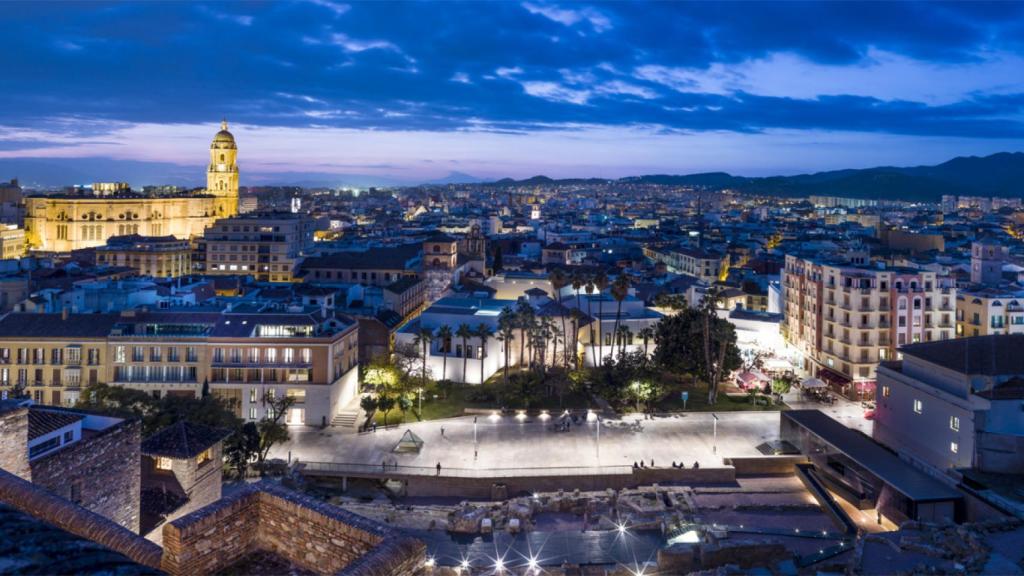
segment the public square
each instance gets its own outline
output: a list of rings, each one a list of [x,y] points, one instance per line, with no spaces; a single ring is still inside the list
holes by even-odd
[[[668,467],[674,461],[692,467],[698,461],[701,467],[721,466],[723,458],[759,455],[756,445],[778,438],[779,412],[735,412],[718,414],[717,441],[715,419],[711,413],[685,413],[647,419],[641,414],[629,414],[613,419],[592,417],[586,422],[582,416],[564,432],[554,431],[561,419],[556,416],[550,418],[484,415],[414,423],[358,434],[334,428],[291,428],[291,442],[274,447],[270,457],[305,461],[369,464],[384,463],[413,466],[479,469],[509,469],[610,466],[630,466],[642,460],[649,466]],[[418,453],[396,453],[392,451],[408,429],[424,442]],[[474,418],[477,441],[474,445]]]

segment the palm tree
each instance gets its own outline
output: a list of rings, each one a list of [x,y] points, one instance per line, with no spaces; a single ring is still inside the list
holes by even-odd
[[[472,330],[468,324],[462,322],[459,326],[456,332],[456,336],[462,339],[462,349],[463,365],[462,380],[464,383],[468,383],[467,370],[467,366],[469,354],[468,339],[473,336]]]
[[[568,280],[565,274],[560,268],[555,268],[549,276],[549,280],[552,284],[554,300],[559,304],[559,314],[562,326],[562,333],[565,334],[565,319],[564,308],[561,304],[560,290],[567,285]],[[567,367],[568,361],[567,349],[563,346],[563,365]],[[553,352],[553,358],[556,357]]]
[[[646,359],[648,356],[648,347],[649,341],[654,339],[655,332],[652,326],[647,326],[639,331],[639,337],[643,339],[644,353]]]
[[[451,327],[448,325],[442,325],[437,332],[437,336],[441,342],[441,349],[443,357],[442,380],[447,380],[447,376],[446,365],[447,357],[450,352],[451,341],[453,333]]]
[[[532,323],[533,319],[534,311],[531,305],[525,300],[520,300],[517,306],[516,313],[516,324],[520,331],[519,369],[521,370],[524,364],[524,354],[527,342],[526,337],[526,332]]]
[[[484,361],[488,355],[488,340],[494,336],[494,330],[489,326],[483,323],[478,325],[475,335],[480,338],[481,342],[480,375],[480,383],[484,384]]]
[[[627,325],[621,325],[616,328],[616,342],[618,343],[619,349],[617,356],[621,356],[625,351],[626,343],[632,338],[633,334]]]
[[[602,316],[603,306],[603,293],[608,288],[609,282],[606,272],[603,269],[597,273],[593,279],[593,283],[598,296],[598,314],[599,320]],[[598,325],[599,337],[599,350],[601,350],[596,360],[599,366],[603,363],[603,343],[600,332],[603,330],[599,321]],[[613,352],[614,350],[614,342],[613,344]]]
[[[580,290],[585,282],[584,276],[578,271],[574,270],[571,276],[570,281],[576,296],[576,302],[577,304],[576,311],[581,312]],[[579,357],[577,352],[578,348],[579,330],[578,313],[576,316],[577,321],[574,327],[573,344],[574,366],[578,366]]]
[[[588,278],[585,285],[585,290],[588,295],[588,315],[593,319],[592,311],[591,307],[592,303],[592,296],[595,286],[592,278]],[[591,321],[589,330],[592,359],[595,363],[595,367],[598,365],[595,352],[594,323]],[[598,330],[600,333],[600,318],[597,319],[598,326]]]
[[[426,387],[427,362],[429,351],[429,345],[433,338],[433,332],[430,328],[421,327],[414,340],[415,344],[422,348],[422,387]]]
[[[621,309],[623,300],[628,296],[629,288],[629,281],[627,276],[623,273],[616,278],[611,290],[613,298],[617,301],[617,305],[614,332],[617,336],[621,317]]]
[[[511,308],[507,306],[500,313],[498,322],[499,330],[498,340],[503,343],[504,353],[503,380],[507,385],[508,377],[508,371],[510,359],[510,351],[511,344],[514,339],[515,321],[515,314]]]
[[[711,324],[717,319],[717,305],[721,297],[720,288],[713,286],[706,292],[701,305],[701,312],[703,316],[703,337],[705,364],[708,376],[708,403],[712,405],[717,401],[718,386],[728,346],[726,342],[721,342],[721,337],[718,333],[717,321],[714,331]],[[718,344],[718,357],[716,363],[712,350],[712,341]]]

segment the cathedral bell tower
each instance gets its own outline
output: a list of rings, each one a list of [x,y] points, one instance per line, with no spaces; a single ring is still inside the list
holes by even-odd
[[[227,130],[228,126],[226,120],[221,122],[221,130],[215,135],[210,148],[210,162],[207,173],[207,193],[217,197],[216,208],[218,217],[232,216],[238,214],[238,202],[239,176],[237,164],[237,147],[232,133]]]

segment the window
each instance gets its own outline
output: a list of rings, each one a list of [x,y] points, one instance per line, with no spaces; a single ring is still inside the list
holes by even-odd
[[[923,409],[923,406],[922,401],[915,399],[913,402],[913,409],[916,414],[921,414]]]
[[[250,388],[249,401],[250,403],[254,403],[257,402],[257,390],[254,386],[253,388]]]
[[[882,396],[886,398],[890,396],[891,390],[890,386],[888,385],[883,385],[882,388]]]
[[[172,460],[169,458],[161,456],[157,456],[155,464],[157,470],[172,470]]]
[[[960,425],[959,418],[955,416],[950,416],[950,429],[954,431],[960,431]]]
[[[29,457],[34,458],[52,450],[60,446],[61,442],[61,436],[56,436],[45,441],[30,447],[29,450]]]
[[[114,353],[116,363],[126,363],[126,349],[124,345],[119,345],[115,347],[115,355]]]
[[[249,419],[252,420],[256,420],[258,416],[257,415],[257,408],[255,407],[250,407],[249,414]]]
[[[72,431],[66,431],[63,436],[63,443],[67,444],[68,443],[72,442],[74,437],[74,432]]]
[[[197,465],[201,466],[202,465],[208,462],[212,459],[212,448],[208,448],[200,453],[197,457]]]
[[[950,449],[953,454],[957,454],[958,452],[958,443],[956,442],[951,442],[950,447]]]

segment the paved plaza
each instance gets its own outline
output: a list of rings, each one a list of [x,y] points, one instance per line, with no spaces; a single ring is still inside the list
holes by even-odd
[[[400,425],[387,430],[357,434],[336,428],[292,428],[292,441],[272,449],[271,457],[287,459],[289,455],[302,461],[376,464],[384,462],[406,466],[415,466],[477,469],[629,466],[641,460],[666,468],[673,461],[685,463],[688,468],[698,461],[702,467],[722,466],[722,458],[760,455],[755,446],[778,438],[779,412],[733,412],[718,414],[716,442],[714,418],[711,413],[689,413],[646,419],[641,415],[628,415],[614,419],[601,418],[599,439],[598,422],[593,420],[571,425],[568,432],[552,431],[559,418],[542,419],[534,416],[528,418],[485,416],[476,417],[476,445],[474,441],[474,416]],[[398,454],[392,451],[407,429],[425,442],[419,453]]]

